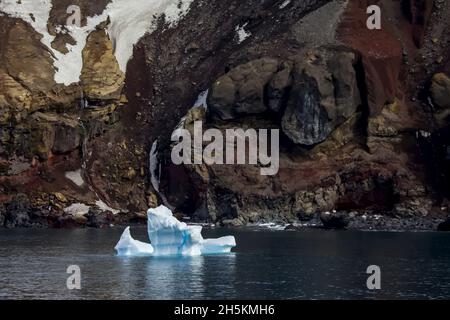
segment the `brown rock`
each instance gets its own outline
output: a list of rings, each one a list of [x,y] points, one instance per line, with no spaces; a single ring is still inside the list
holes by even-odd
[[[213,115],[223,120],[229,120],[239,115],[248,114],[257,114],[267,111],[264,101],[264,91],[265,87],[278,69],[278,61],[270,58],[262,58],[239,66],[233,69],[227,74],[218,79],[212,86],[208,99],[208,104]]]
[[[66,55],[69,51],[67,47],[67,44],[74,45],[76,44],[76,41],[68,34],[58,34],[55,38],[51,45],[52,47],[53,48]]]
[[[120,100],[122,91],[124,84],[125,75],[120,69],[114,53],[112,43],[105,30],[94,30],[89,36],[85,47],[83,51],[83,67],[80,79],[86,98],[93,100]]]
[[[33,28],[22,21],[19,21],[12,26],[9,32],[8,42],[4,48],[6,68],[11,76],[32,91],[43,92],[45,97],[55,84],[54,77],[54,72],[53,61],[48,51],[43,46],[40,40],[42,36],[35,32]],[[43,101],[33,101],[35,103],[43,104]]]

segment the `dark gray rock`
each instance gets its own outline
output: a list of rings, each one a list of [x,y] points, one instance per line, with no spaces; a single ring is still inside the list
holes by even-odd
[[[53,229],[54,228],[65,229],[76,228],[80,227],[80,225],[74,216],[65,214],[61,215],[59,215],[52,224]]]
[[[29,214],[30,214],[30,208],[31,206],[30,201],[26,195],[22,194],[17,194],[12,201],[8,203],[6,207],[6,214],[4,224],[6,228],[24,228],[32,226]]]
[[[104,228],[108,227],[112,224],[114,223],[114,217],[113,213],[107,211],[107,212],[99,210],[100,209],[91,208],[86,216],[87,220],[86,226],[88,227],[97,228]]]
[[[441,231],[450,232],[450,216],[447,220],[439,224],[437,229],[439,230],[437,231]]]
[[[450,108],[450,79],[445,73],[439,73],[433,76],[431,87],[430,89],[433,100],[437,107],[442,109],[446,109]]]
[[[0,228],[4,227],[5,221],[5,215],[6,213],[4,209],[3,205],[0,205]]]
[[[194,221],[198,222],[202,222],[209,221],[210,219],[210,217],[207,206],[206,201],[203,201],[201,205],[197,208],[192,217]]]
[[[357,111],[357,107],[361,104],[361,99],[354,66],[356,59],[354,53],[343,51],[337,51],[331,55],[327,62],[328,69],[332,75],[334,87],[334,94],[336,106],[335,114],[336,116],[335,120],[338,125],[342,123],[348,119]]]
[[[56,124],[55,127],[55,136],[53,145],[52,150],[55,153],[60,153],[60,154],[69,152],[74,150],[80,146],[81,140],[80,130],[76,127],[71,126],[64,124]]]
[[[234,82],[227,74],[217,80],[213,85],[210,91],[208,98],[208,104],[210,112],[214,117],[224,120],[229,120],[235,118],[234,106],[236,99],[236,87]]]
[[[324,227],[328,229],[343,229],[347,228],[350,222],[350,217],[346,214],[348,213],[322,213],[320,217],[321,222],[322,222]]]
[[[293,84],[290,92],[286,110],[282,119],[282,128],[286,135],[296,144],[312,146],[326,140],[333,130],[350,118],[356,112],[361,100],[358,88],[356,74],[354,66],[355,60],[355,54],[339,49],[330,49],[326,50],[319,50],[306,58],[297,57],[293,73]]]
[[[290,96],[287,108],[283,117],[282,124],[283,130],[290,139],[296,144],[309,145],[313,145],[325,140],[331,132],[332,128],[329,123],[328,113],[320,101],[321,95],[319,91],[317,80],[303,73],[299,73],[294,78],[295,84]]]
[[[267,87],[267,96],[268,106],[271,111],[278,113],[284,110],[283,108],[287,101],[289,90],[292,85],[292,70],[293,66],[292,63],[284,62],[282,66],[280,71],[275,74],[269,83]]]

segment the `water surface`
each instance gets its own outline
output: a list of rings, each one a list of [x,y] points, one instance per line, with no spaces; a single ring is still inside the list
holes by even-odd
[[[401,233],[307,230],[300,232],[262,231],[229,229],[205,230],[204,237],[217,237],[230,234],[235,235],[238,245],[233,254],[184,258],[121,258],[116,256],[113,248],[120,237],[123,227],[103,230],[91,229],[63,230],[0,230],[0,299],[450,299],[450,233]],[[368,276],[365,272],[369,265],[379,265],[382,271],[382,289],[374,292],[367,289],[366,282]],[[77,265],[81,267],[82,290],[68,290],[66,286],[66,270],[69,265]],[[132,228],[132,233],[137,239],[146,241],[146,229],[141,227]]]

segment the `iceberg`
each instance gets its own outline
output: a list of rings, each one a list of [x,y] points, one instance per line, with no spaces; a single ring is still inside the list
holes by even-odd
[[[144,243],[133,239],[130,233],[129,227],[125,230],[119,242],[115,248],[119,256],[141,256],[145,255],[160,256],[194,256],[216,254],[230,253],[232,248],[236,246],[236,242],[234,236],[228,236],[216,239],[204,239],[201,234],[202,230],[202,226],[190,226],[176,219],[170,209],[164,206],[148,210],[148,234],[151,244]]]
[[[127,227],[123,233],[120,239],[115,248],[119,256],[129,257],[136,256],[148,256],[153,254],[154,250],[151,244],[149,244],[133,239],[130,232],[130,227]]]
[[[212,254],[227,253],[231,252],[231,249],[236,246],[236,242],[234,236],[228,236],[217,239],[204,239],[202,245],[201,250],[202,254]]]

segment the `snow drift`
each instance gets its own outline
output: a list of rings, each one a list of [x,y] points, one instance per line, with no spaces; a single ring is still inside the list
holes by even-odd
[[[82,59],[82,51],[86,44],[87,37],[98,25],[109,17],[111,22],[107,31],[114,44],[116,57],[121,70],[125,73],[128,62],[133,54],[134,46],[147,32],[151,33],[155,28],[155,20],[163,15],[168,26],[174,26],[189,10],[192,0],[153,0],[149,1],[135,0],[112,0],[100,15],[86,17],[87,22],[85,26],[58,26],[60,30],[66,27],[65,31],[77,42],[73,45],[67,44],[68,53],[64,54],[53,48],[51,44],[55,40],[55,36],[50,34],[48,28],[48,21],[53,4],[51,0],[0,0],[0,15],[6,14],[12,17],[19,18],[30,24],[35,30],[43,36],[41,41],[51,52],[54,58],[55,74],[55,82],[67,85],[79,82],[83,64]]]
[[[163,205],[159,207],[148,211],[148,233],[151,244],[147,244],[133,239],[131,236],[129,226],[124,232],[120,240],[115,248],[119,256],[141,256],[145,255],[162,256],[198,256],[204,254],[218,254],[231,252],[231,249],[237,245],[234,236],[228,236],[217,239],[203,239],[201,234],[202,226],[190,226],[177,220],[169,209]]]

